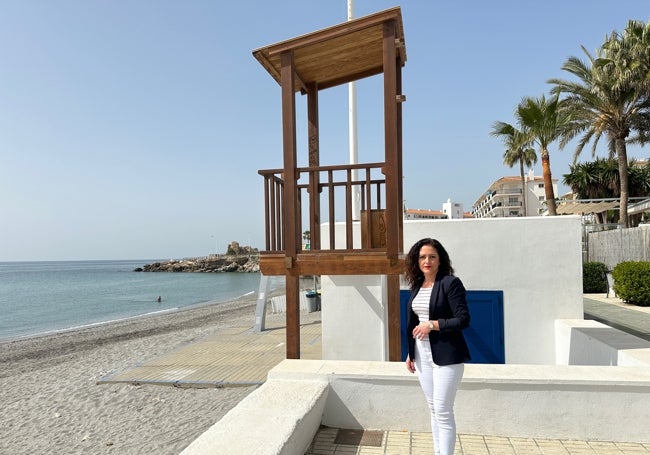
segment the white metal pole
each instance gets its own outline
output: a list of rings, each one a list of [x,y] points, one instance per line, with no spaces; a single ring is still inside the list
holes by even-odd
[[[356,82],[352,80],[349,84],[349,160],[350,164],[358,164],[358,159],[357,123],[356,112]],[[360,220],[360,188],[355,185],[352,190],[352,214],[353,220]],[[353,9],[353,0],[348,0],[348,21],[352,20],[354,16]],[[352,170],[352,180],[358,180],[358,170]]]

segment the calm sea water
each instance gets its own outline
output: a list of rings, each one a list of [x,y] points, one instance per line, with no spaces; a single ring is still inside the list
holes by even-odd
[[[223,302],[251,293],[255,293],[259,290],[260,273],[171,273],[133,272],[133,268],[156,261],[152,260],[132,261],[120,261],[22,262],[0,262],[0,339],[29,336],[144,315],[173,310],[206,303]],[[163,299],[157,303],[158,295]]]

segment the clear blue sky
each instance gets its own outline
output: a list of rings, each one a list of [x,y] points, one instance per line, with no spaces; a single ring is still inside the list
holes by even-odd
[[[281,167],[280,88],[253,57],[252,50],[346,21],[348,0],[127,1],[89,0],[3,0],[0,4],[0,261],[37,260],[176,258],[224,251],[230,240],[263,248],[263,185],[257,170]],[[513,122],[513,110],[522,97],[548,94],[548,78],[569,76],[559,69],[569,55],[582,56],[581,45],[593,52],[613,30],[623,30],[628,19],[648,20],[648,0],[595,1],[589,0],[403,1],[355,0],[355,18],[399,5],[402,9],[408,60],[403,71],[404,105],[404,194],[407,207],[439,210],[448,197],[463,204],[466,211],[495,179],[519,172],[502,165],[503,144],[488,134],[495,120]],[[321,163],[342,164],[349,160],[347,85],[320,93]],[[374,162],[383,158],[380,77],[357,82],[359,162]],[[554,143],[551,148],[552,176],[561,180],[572,160],[573,148],[560,151]],[[300,130],[305,98],[297,96]],[[631,150],[630,157],[649,157],[647,149]],[[299,160],[306,161],[304,142],[299,136]],[[539,162],[534,173],[542,174]]]

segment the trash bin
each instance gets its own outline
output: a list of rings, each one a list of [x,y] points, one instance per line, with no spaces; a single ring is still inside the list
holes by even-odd
[[[308,312],[311,312],[320,311],[320,295],[315,291],[311,291],[306,293],[307,301]]]

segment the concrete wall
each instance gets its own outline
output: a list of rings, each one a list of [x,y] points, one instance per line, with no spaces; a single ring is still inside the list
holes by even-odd
[[[407,372],[401,362],[330,361],[312,360],[284,360],[270,371],[266,383],[252,393],[183,451],[181,455],[208,455],[238,453],[253,453],[261,455],[296,454],[305,452],[321,424],[335,428],[423,432],[430,432],[429,414],[416,376]],[[650,372],[647,366],[619,368],[591,366],[476,365],[469,364],[466,369],[456,400],[455,409],[458,433],[491,436],[650,443],[650,434],[642,423],[650,421]]]
[[[590,320],[576,319],[578,320],[556,320],[556,343],[557,349],[556,364],[561,365],[591,365],[614,366],[650,366],[650,342],[634,336],[596,321]]]
[[[632,442],[650,442],[650,434],[640,422],[650,421],[650,372],[646,366],[617,368],[596,366],[484,365],[468,364],[456,399],[455,412],[459,433],[531,438],[551,438]],[[403,364],[398,362],[328,361],[284,360],[269,372],[269,381],[288,380],[328,381],[329,389],[321,424],[337,428],[397,430],[407,430],[413,432],[430,432],[429,414],[416,376],[407,372]]]
[[[321,276],[322,358],[329,360],[387,360],[388,343],[385,335],[387,331],[386,324],[387,311],[385,301],[385,277],[366,275],[362,276]]]
[[[504,330],[506,363],[539,364],[554,364],[556,355],[555,336],[555,319],[583,319],[582,293],[581,220],[578,216],[453,220],[404,220],[404,252],[408,252],[411,245],[423,237],[437,238],[448,251],[457,275],[469,290],[502,290],[504,295]],[[340,360],[387,360],[386,331],[386,298],[383,289],[384,277],[368,276],[322,277],[322,307],[323,359]],[[338,239],[344,239],[343,225],[336,225]]]
[[[268,381],[260,388],[254,391],[232,409],[217,423],[211,427],[182,451],[180,455],[214,455],[255,454],[292,455],[305,453],[312,441],[320,425],[329,388],[324,378],[308,381],[301,379],[297,381],[287,380]]]

